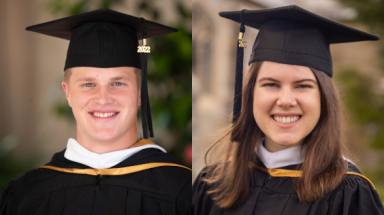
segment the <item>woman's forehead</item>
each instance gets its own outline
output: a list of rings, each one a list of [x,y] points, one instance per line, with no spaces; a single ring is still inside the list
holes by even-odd
[[[258,75],[258,80],[268,77],[273,78],[278,80],[280,79],[284,80],[297,79],[312,79],[316,80],[316,78],[314,74],[310,68],[305,66],[298,65],[294,65],[278,63],[269,61],[265,61],[261,66]]]

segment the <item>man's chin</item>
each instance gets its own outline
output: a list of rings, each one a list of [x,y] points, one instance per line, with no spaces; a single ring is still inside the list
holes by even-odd
[[[103,130],[98,130],[95,132],[89,133],[88,136],[92,139],[99,142],[105,142],[112,141],[118,138],[119,135],[118,135],[116,131],[112,130],[114,131],[109,130],[101,129]]]

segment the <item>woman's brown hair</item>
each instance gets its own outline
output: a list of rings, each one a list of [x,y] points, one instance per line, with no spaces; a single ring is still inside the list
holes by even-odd
[[[224,155],[220,157],[216,156],[214,161],[214,165],[209,165],[205,171],[207,175],[203,180],[213,187],[208,191],[220,208],[229,208],[240,204],[247,198],[251,186],[252,178],[252,166],[249,162],[256,162],[257,156],[254,149],[264,135],[256,123],[253,114],[253,100],[254,88],[262,62],[253,62],[249,68],[245,77],[242,95],[242,107],[240,115],[237,121],[229,127],[227,132],[214,143],[205,155],[205,160],[208,164],[208,159],[213,152],[216,155]],[[321,112],[319,121],[311,133],[305,139],[303,145],[306,145],[306,154],[305,161],[299,167],[302,172],[302,176],[295,180],[296,184],[294,193],[302,203],[311,203],[317,201],[327,193],[336,189],[343,179],[346,171],[346,164],[343,157],[345,153],[341,104],[339,93],[332,80],[324,73],[315,69],[311,69],[317,79],[319,87],[321,99]]]

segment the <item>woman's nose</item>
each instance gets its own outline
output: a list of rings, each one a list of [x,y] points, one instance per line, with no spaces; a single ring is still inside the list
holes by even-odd
[[[292,90],[287,87],[285,88],[281,88],[281,90],[279,94],[278,99],[276,103],[277,105],[282,107],[283,108],[288,108],[293,107],[297,105],[297,102],[295,97],[292,91]]]

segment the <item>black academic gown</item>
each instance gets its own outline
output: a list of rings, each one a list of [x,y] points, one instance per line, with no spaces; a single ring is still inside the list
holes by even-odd
[[[206,192],[211,188],[200,179],[206,177],[206,174],[200,174],[193,185],[192,198],[192,209],[194,215],[384,215],[384,209],[381,201],[376,191],[371,184],[367,180],[360,176],[347,174],[345,178],[335,191],[327,194],[320,200],[311,204],[304,204],[300,203],[298,198],[293,195],[294,185],[292,177],[274,177],[256,168],[253,172],[253,185],[247,198],[241,205],[228,209],[222,209],[218,207],[212,199]],[[353,164],[349,163],[348,168],[349,172],[361,173]],[[295,170],[297,166],[293,165],[284,167],[278,169]],[[265,168],[264,164],[259,161],[258,165]]]
[[[10,183],[0,199],[0,215],[111,215],[179,215],[191,214],[191,171],[186,168],[165,166],[145,170],[130,174],[113,176],[109,175],[97,176],[81,174],[68,173],[47,169],[35,169],[28,172],[20,178]],[[135,154],[111,168],[118,168],[157,162],[180,164],[174,157],[157,149],[147,148]],[[65,150],[55,154],[48,165],[63,168],[90,169],[90,167],[69,160],[64,157]]]

